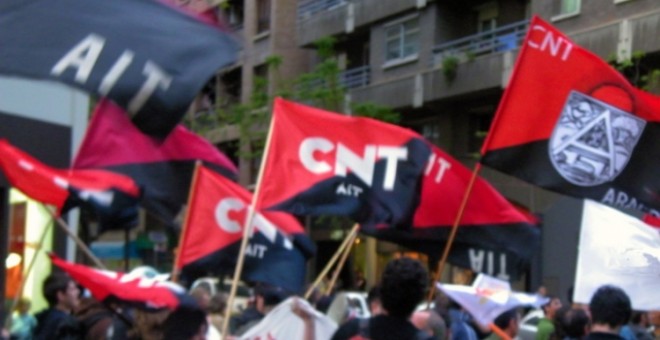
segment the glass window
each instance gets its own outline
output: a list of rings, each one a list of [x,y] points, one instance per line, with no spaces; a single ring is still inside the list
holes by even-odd
[[[256,7],[257,5],[257,34],[265,32],[270,30],[271,8],[271,0],[257,0]]]
[[[386,28],[386,61],[401,59],[418,54],[419,47],[419,22],[418,18],[414,18],[414,19],[390,26]]]
[[[580,0],[561,0],[560,8],[558,14],[560,15],[564,15],[578,13],[580,10]]]

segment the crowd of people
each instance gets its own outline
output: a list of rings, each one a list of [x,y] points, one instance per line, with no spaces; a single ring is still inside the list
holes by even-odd
[[[174,310],[148,310],[105,301],[99,302],[90,297],[81,297],[81,290],[70,277],[56,271],[43,282],[43,294],[50,307],[33,316],[28,313],[30,301],[20,300],[10,326],[5,331],[6,338],[23,340],[70,339],[152,339],[178,340],[219,339],[227,297],[221,292],[215,294],[207,287],[200,285],[187,292],[191,303],[182,303]],[[433,303],[426,308],[418,308],[428,292],[429,277],[425,268],[419,261],[404,257],[390,261],[385,268],[378,285],[370,289],[367,299],[371,317],[365,318],[356,317],[347,311],[330,340],[384,339],[401,340],[488,340],[511,339],[519,337],[522,307],[513,308],[502,313],[494,319],[492,325],[479,325],[465,308],[439,291]],[[624,291],[615,286],[604,285],[596,291],[588,305],[563,304],[557,296],[548,296],[548,302],[542,307],[543,315],[537,325],[535,340],[606,339],[645,340],[660,339],[660,315],[632,310],[630,299]],[[258,284],[254,290],[254,298],[249,306],[230,320],[227,339],[238,339],[267,316],[279,304],[290,296],[288,292],[273,286]],[[325,340],[316,338],[314,316],[296,303],[291,309],[291,313],[304,321],[304,328],[298,338],[305,340]],[[313,295],[308,302],[313,306],[323,301],[322,296]]]

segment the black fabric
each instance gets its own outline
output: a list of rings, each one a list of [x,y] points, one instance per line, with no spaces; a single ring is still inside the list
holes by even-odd
[[[419,330],[411,323],[408,320],[385,315],[379,315],[368,319],[368,333],[360,327],[361,319],[353,319],[347,322],[338,328],[331,339],[334,340],[348,340],[355,336],[359,336],[373,340],[431,340],[435,338]]]
[[[622,340],[625,339],[617,334],[610,333],[596,332],[591,332],[583,339],[588,340]]]
[[[74,317],[66,313],[54,308],[51,308],[36,314],[37,324],[33,338],[35,340],[65,340],[82,339],[80,325]]]

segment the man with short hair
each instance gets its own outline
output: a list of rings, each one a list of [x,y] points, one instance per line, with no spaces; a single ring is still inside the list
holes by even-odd
[[[494,325],[504,332],[510,339],[514,339],[517,335],[519,330],[520,322],[520,315],[517,308],[514,308],[502,313],[493,321]],[[503,339],[500,335],[493,331],[485,340],[499,340]]]
[[[561,333],[566,339],[582,339],[589,333],[590,323],[589,317],[586,311],[580,308],[568,308],[562,313],[557,312],[558,327],[560,327]]]
[[[536,340],[549,340],[551,336],[555,331],[555,327],[553,321],[555,317],[555,313],[562,307],[562,302],[558,297],[554,296],[547,296],[550,298],[549,302],[542,306],[542,309],[544,313],[544,317],[540,319],[537,327]]]
[[[78,307],[80,295],[80,291],[74,281],[67,274],[59,272],[54,272],[46,278],[43,284],[43,294],[49,305],[49,308],[39,313],[35,316],[37,320],[37,324],[34,335],[34,340],[61,339],[77,339],[79,336],[79,327],[75,319],[71,314]]]
[[[432,339],[431,337],[416,328],[409,319],[416,307],[424,298],[428,280],[428,275],[423,265],[418,261],[408,258],[398,258],[389,262],[383,272],[380,283],[380,296],[384,313],[367,319],[353,319],[347,322],[338,329],[333,336],[331,340],[343,340],[359,338],[377,340],[403,340]]]
[[[591,333],[587,334],[586,340],[608,339],[613,340],[623,339],[619,334],[622,326],[628,323],[632,313],[631,303],[629,298],[625,292],[620,288],[612,285],[606,285],[600,287],[593,295],[589,304],[592,322]]]

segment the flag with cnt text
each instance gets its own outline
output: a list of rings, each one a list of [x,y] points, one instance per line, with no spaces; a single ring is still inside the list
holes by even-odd
[[[636,88],[621,74],[596,55],[574,43],[569,37],[536,16],[524,41],[510,82],[503,96],[490,131],[482,150],[481,163],[544,188],[572,196],[591,199],[614,206],[656,213],[660,212],[660,177],[656,175],[660,162],[660,98]]]

